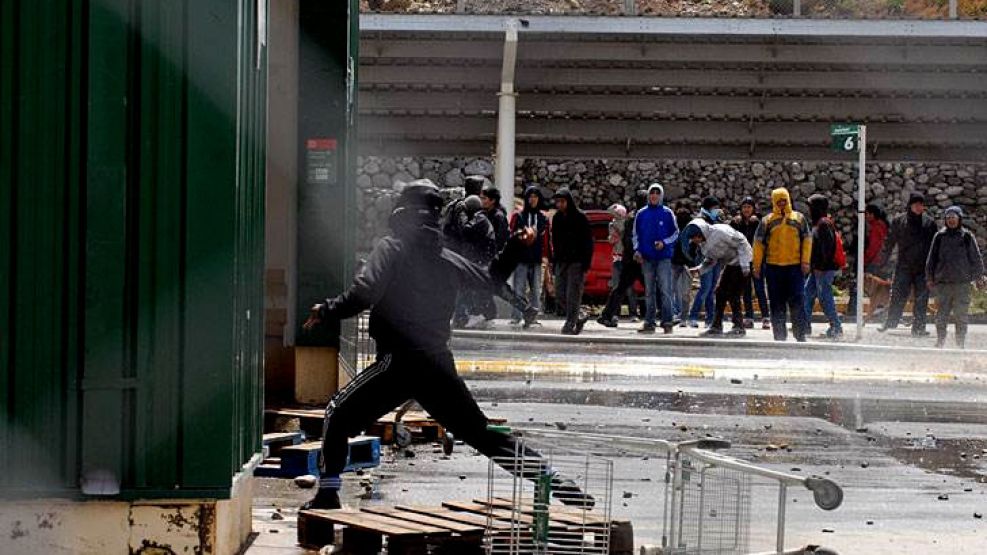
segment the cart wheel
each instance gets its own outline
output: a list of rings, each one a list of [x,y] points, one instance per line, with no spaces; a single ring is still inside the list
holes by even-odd
[[[396,423],[394,429],[394,440],[397,445],[402,448],[408,447],[412,442],[412,435],[408,429],[400,423]]]
[[[820,477],[811,477],[806,479],[805,486],[813,492],[814,500],[819,507],[825,510],[833,510],[837,508],[842,504],[843,498],[843,491],[836,483],[831,480]]]
[[[443,451],[446,456],[450,456],[453,452],[454,448],[454,443],[455,439],[452,433],[446,430],[443,437],[442,441],[442,445]]]

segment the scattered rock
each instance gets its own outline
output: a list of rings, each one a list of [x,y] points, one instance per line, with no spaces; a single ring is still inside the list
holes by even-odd
[[[312,475],[303,475],[295,478],[294,482],[297,487],[304,489],[309,489],[314,487],[317,483],[317,478]]]
[[[937,500],[944,501],[948,501],[949,499],[949,495],[947,494],[940,494],[937,498]]]
[[[741,384],[743,383],[741,379],[735,378],[731,378],[730,382],[732,383],[730,384]]]
[[[272,513],[271,520],[280,521],[285,519],[285,517],[278,511],[274,511],[276,512]]]

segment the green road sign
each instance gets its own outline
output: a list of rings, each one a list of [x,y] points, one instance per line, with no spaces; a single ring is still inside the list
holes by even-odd
[[[831,149],[840,152],[853,152],[857,150],[859,146],[859,132],[860,128],[859,124],[849,124],[843,123],[841,124],[833,124],[830,126],[831,144]]]

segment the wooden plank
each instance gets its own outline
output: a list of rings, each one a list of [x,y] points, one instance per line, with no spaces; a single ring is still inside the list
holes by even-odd
[[[401,510],[472,525],[487,527],[494,531],[500,531],[509,530],[512,528],[511,524],[497,520],[489,520],[486,516],[480,515],[474,513],[433,507],[399,505],[396,508]]]
[[[529,514],[502,509],[492,509],[487,506],[468,502],[454,501],[443,502],[443,506],[456,510],[471,512],[476,514],[485,515],[489,515],[498,520],[507,521],[516,521],[525,525],[532,525],[535,519]],[[557,525],[553,528],[559,528]]]
[[[313,441],[311,442],[307,442],[296,445],[288,446],[285,447],[280,451],[285,452],[293,451],[302,452],[307,452],[315,450],[320,450],[322,446],[322,441]]]
[[[465,524],[448,520],[438,517],[430,516],[419,513],[407,511],[403,511],[392,507],[361,507],[363,512],[387,516],[395,519],[417,523],[446,529],[452,532],[463,534],[481,534],[485,531],[483,526]]]
[[[573,507],[548,506],[550,519],[570,524],[583,525],[605,525],[610,522],[604,516],[588,511],[583,511]],[[483,505],[492,504],[494,507],[511,510],[512,506],[512,501],[505,498],[495,498],[491,503],[486,500],[474,499],[475,503]],[[522,501],[520,504],[520,510],[527,514],[533,514],[535,510],[533,501]]]
[[[448,535],[448,531],[437,528],[427,527],[407,522],[398,521],[384,517],[347,509],[325,510],[310,509],[299,512],[310,518],[315,518],[336,524],[340,524],[392,536],[439,535]]]

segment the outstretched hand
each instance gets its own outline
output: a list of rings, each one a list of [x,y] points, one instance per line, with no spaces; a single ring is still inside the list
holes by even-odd
[[[303,330],[310,331],[321,323],[321,312],[325,305],[321,304],[316,304],[311,308],[309,316],[303,325]]]

